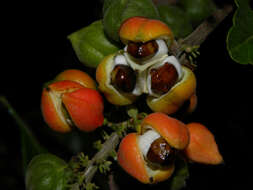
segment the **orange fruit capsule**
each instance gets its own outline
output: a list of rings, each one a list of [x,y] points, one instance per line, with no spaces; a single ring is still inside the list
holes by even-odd
[[[152,113],[144,118],[141,124],[141,129],[139,133],[132,133],[123,138],[120,144],[118,152],[118,162],[123,169],[129,174],[138,180],[143,183],[157,183],[165,180],[169,178],[173,174],[175,167],[174,160],[177,152],[183,149],[188,145],[189,141],[189,135],[188,130],[185,124],[174,118],[172,118],[162,113]]]
[[[191,70],[186,67],[182,66],[183,75],[182,79],[175,84],[167,93],[162,95],[163,96],[156,97],[152,96],[148,96],[146,101],[149,107],[155,112],[162,112],[168,114],[172,114],[178,111],[183,104],[187,101],[190,101],[190,106],[189,104],[188,112],[193,112],[196,107],[197,103],[197,96],[195,95],[197,83],[195,75]]]
[[[155,130],[173,147],[180,150],[184,149],[188,144],[189,142],[189,132],[185,124],[182,122],[178,120],[163,113],[155,112],[157,113],[152,113],[143,119],[141,126],[142,126],[142,131],[145,131],[147,127],[151,127]]]
[[[80,84],[76,82],[64,80],[64,81],[53,82],[43,89],[41,100],[41,108],[43,117],[46,123],[54,130],[60,132],[69,132],[73,126],[77,127],[81,130],[88,132],[94,130],[103,124],[103,100],[101,95],[96,90],[84,87]]]
[[[166,168],[153,170],[153,169],[149,167],[140,149],[139,142],[139,135],[136,133],[131,133],[126,136],[123,139],[120,144],[117,156],[117,159],[120,166],[130,175],[135,178],[139,181],[145,184],[153,183],[157,183],[163,181],[167,179],[173,174],[174,168],[174,164],[172,164]]]
[[[191,123],[187,125],[190,133],[190,142],[189,144],[184,151],[187,158],[192,161],[195,162],[205,164],[219,164],[223,162],[223,158],[221,154],[220,153],[213,134],[203,125],[199,123]]]
[[[96,84],[95,82],[87,73],[77,69],[69,69],[60,73],[56,76],[55,81],[60,81],[67,80],[76,82],[82,85],[87,88],[96,89]]]
[[[168,44],[171,44],[174,38],[171,30],[166,24],[161,21],[153,19],[151,19],[143,17],[131,17],[123,22],[119,30],[119,34],[121,41],[125,44],[126,44],[130,41],[137,42],[144,42],[142,43],[155,39],[162,39],[166,40]]]

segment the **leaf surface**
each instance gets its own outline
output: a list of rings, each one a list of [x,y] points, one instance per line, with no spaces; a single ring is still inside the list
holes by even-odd
[[[236,62],[242,64],[252,64],[253,66],[253,11],[250,7],[250,0],[235,0],[235,2],[238,8],[237,9],[234,15],[233,20],[233,25],[230,29],[227,38],[227,48],[231,58]]]
[[[101,20],[97,20],[90,24],[90,25],[83,28],[69,35],[68,38],[71,42],[73,48],[80,62],[84,64],[85,66],[89,67],[96,68],[102,59],[106,56],[119,50],[119,48],[116,44],[111,42],[107,37],[104,32],[103,26]]]
[[[156,7],[151,0],[111,0],[111,4],[108,8],[108,5],[104,5],[104,7],[107,7],[104,13],[103,18],[103,23],[105,31],[108,36],[115,41],[119,42],[120,40],[118,33],[121,23],[125,20],[131,17],[137,16],[141,16],[149,18],[158,19],[160,18],[159,13]]]

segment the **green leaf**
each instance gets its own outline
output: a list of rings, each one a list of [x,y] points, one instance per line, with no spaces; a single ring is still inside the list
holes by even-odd
[[[110,153],[109,156],[113,158],[115,160],[117,160],[117,154],[116,150],[113,149]]]
[[[116,0],[104,0],[103,7],[103,13],[104,15],[106,11],[114,1],[118,1]]]
[[[184,9],[185,15],[186,13],[189,20],[190,20],[194,27],[196,27],[202,22],[206,19],[216,10],[216,6],[213,1],[214,0],[180,0],[179,3],[182,7]]]
[[[83,63],[85,66],[90,67],[96,68],[97,66],[104,57],[115,52],[119,50],[119,48],[117,44],[111,42],[107,37],[104,32],[103,26],[101,20],[99,20],[94,22],[88,26],[81,29],[69,35],[68,38],[71,42],[73,48],[77,56],[81,63]]]
[[[238,8],[235,13],[233,19],[233,25],[230,29],[227,36],[227,48],[231,58],[236,62],[242,64],[252,64],[253,66],[253,12],[251,8],[250,7],[250,0],[235,0],[235,2]]]
[[[99,163],[98,168],[100,172],[100,173],[105,174],[110,171],[110,167],[112,163],[113,162],[109,161],[106,160],[101,163]]]
[[[78,155],[79,161],[80,159],[80,164],[82,167],[86,167],[88,165],[89,159],[88,155],[86,155],[82,152]]]
[[[188,166],[186,161],[184,159],[180,158],[179,157],[176,161],[175,166],[176,168],[172,178],[171,177],[170,186],[169,190],[179,190],[184,187],[186,186],[186,180],[189,176]]]
[[[31,161],[34,156],[42,153],[46,153],[47,151],[44,147],[40,145],[36,138],[33,134],[28,125],[19,115],[4,96],[0,96],[0,102],[8,111],[11,117],[13,118],[20,130],[21,142],[21,150],[22,154],[23,168],[24,172],[25,172],[29,162]]]
[[[35,156],[30,162],[27,168],[25,179],[26,189],[29,190],[54,190],[52,189],[59,190],[67,190],[66,186],[68,181],[68,176],[70,171],[67,168],[67,164],[64,160],[60,158],[55,155],[46,153],[48,154],[40,154]]]
[[[103,130],[102,132],[102,136],[105,141],[109,139],[110,137],[110,136],[107,132]]]
[[[98,150],[100,150],[102,148],[102,144],[101,140],[98,140],[93,143],[93,147]]]
[[[189,19],[186,14],[180,7],[171,5],[161,5],[157,7],[161,17],[161,20],[167,24],[172,30],[175,37],[178,38],[182,38],[190,34],[193,30],[193,28],[191,24]]]
[[[160,17],[157,9],[151,0],[113,0],[111,4],[106,10],[104,14],[103,21],[104,28],[107,35],[114,40],[120,43],[120,39],[118,35],[118,31],[122,22],[127,19],[131,17],[137,16],[141,16],[155,19],[159,19]]]

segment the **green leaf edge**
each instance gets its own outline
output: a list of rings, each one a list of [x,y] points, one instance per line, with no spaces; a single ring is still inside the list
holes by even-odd
[[[233,21],[233,26],[231,27],[230,28],[227,35],[226,40],[226,42],[227,50],[229,54],[233,61],[234,60],[236,62],[240,64],[244,64],[244,65],[248,64],[252,64],[253,66],[253,62],[248,62],[246,63],[242,62],[234,57],[232,52],[229,48],[229,39],[231,34],[234,29],[236,24],[235,25],[236,20],[235,22],[239,9],[239,2],[236,0],[234,0],[235,3],[237,7],[237,9],[234,14],[233,16],[232,23]],[[253,37],[252,37],[248,38],[241,44],[243,44],[247,41],[251,40],[251,38],[253,39]]]

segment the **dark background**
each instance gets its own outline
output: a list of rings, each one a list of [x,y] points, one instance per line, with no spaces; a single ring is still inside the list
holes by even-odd
[[[44,146],[49,146],[51,151],[55,151],[60,155],[68,157],[70,153],[68,148],[64,148],[61,144],[54,142],[54,137],[58,134],[54,134],[48,138],[39,134],[41,127],[46,128],[40,113],[40,100],[42,85],[53,78],[64,69],[73,68],[84,69],[76,57],[66,36],[100,18],[102,5],[100,1],[91,1],[87,4],[72,2],[56,4],[43,1],[31,4],[14,4],[6,6],[7,11],[2,29],[2,54],[0,74],[1,84],[0,91],[11,103],[26,122],[33,127],[32,129]],[[252,176],[252,159],[251,155],[252,145],[252,118],[253,94],[252,90],[253,74],[253,66],[238,64],[231,60],[226,49],[226,35],[232,24],[232,13],[208,38],[201,47],[196,74],[198,82],[197,92],[198,100],[198,108],[186,122],[196,121],[204,123],[214,134],[226,164],[218,166],[206,166],[195,164],[190,164],[190,177],[187,181],[187,189],[227,189],[232,187],[241,189],[250,187],[250,180]],[[23,180],[20,139],[18,127],[2,106],[0,106],[1,116],[0,151],[0,189],[25,189]],[[130,177],[119,171],[120,175],[124,180],[117,180],[120,189],[126,189],[137,187],[159,189],[165,187],[159,186],[142,186]]]

